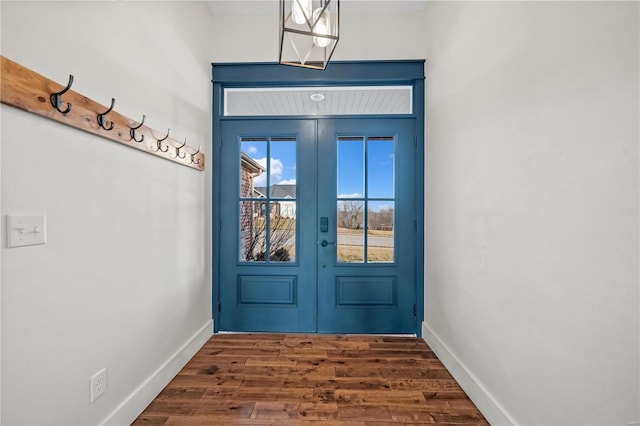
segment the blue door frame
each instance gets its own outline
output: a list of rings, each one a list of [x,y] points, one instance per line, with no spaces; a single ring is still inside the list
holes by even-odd
[[[221,211],[219,200],[221,200],[223,178],[221,170],[222,126],[224,121],[275,119],[304,119],[304,116],[288,117],[224,117],[224,88],[259,87],[313,86],[368,85],[411,85],[413,89],[413,114],[393,117],[415,119],[415,176],[416,256],[415,276],[416,284],[415,331],[417,335],[421,335],[421,326],[424,316],[424,264],[422,260],[424,256],[424,129],[424,60],[405,60],[403,61],[356,61],[332,62],[325,71],[321,71],[285,66],[274,63],[212,63],[213,103],[213,147],[212,152],[213,202],[212,217],[213,256],[212,260],[213,282],[212,296],[214,325],[214,331],[219,332],[219,313],[221,309],[219,284],[221,260],[220,253],[223,243],[221,239]],[[305,118],[322,119],[331,117],[309,116]],[[351,118],[363,118],[363,116],[355,116]],[[341,115],[341,119],[350,118]]]

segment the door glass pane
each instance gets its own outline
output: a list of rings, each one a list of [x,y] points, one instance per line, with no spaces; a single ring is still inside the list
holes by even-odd
[[[337,166],[337,190],[338,198],[360,198],[364,197],[364,141],[363,137],[349,138],[342,137],[338,139]]]
[[[337,233],[337,258],[338,262],[354,263],[360,263],[364,262],[364,202],[355,200],[337,200],[337,222],[338,226]]]
[[[245,198],[256,198],[259,194],[254,193],[254,187],[259,186],[261,181],[266,181],[266,170],[267,146],[268,144],[266,139],[250,138],[246,138],[241,141],[240,151],[241,149],[240,186],[240,197]]]
[[[242,261],[254,261],[259,260],[260,254],[266,250],[266,219],[264,214],[265,210],[265,201],[241,201],[239,206],[240,218],[240,224],[239,259]]]
[[[270,178],[271,192],[270,197],[275,198],[296,199],[296,144],[295,140],[289,139],[273,139],[271,145]]]
[[[394,214],[395,206],[393,201],[369,201],[367,219],[368,219],[367,238],[367,262],[394,262]]]
[[[296,255],[297,215],[296,140],[292,138],[267,138],[243,138],[240,142],[240,199],[239,208],[240,222],[239,245],[239,260],[243,262],[295,262]]]
[[[270,262],[295,262],[296,222],[296,215],[297,207],[296,198],[297,188],[296,143],[294,139],[286,138],[277,139],[273,138],[270,145],[270,186],[269,197],[271,201],[270,236]]]
[[[271,206],[272,213],[270,221],[270,245],[269,250],[271,262],[294,262],[296,250],[295,244],[296,240],[296,201],[284,201],[280,202],[272,201]]]
[[[367,143],[367,198],[394,198],[394,141],[392,137],[381,137],[379,138],[368,138]]]

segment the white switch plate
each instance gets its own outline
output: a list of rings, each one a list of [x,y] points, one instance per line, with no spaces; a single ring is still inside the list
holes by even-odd
[[[46,216],[43,214],[31,214],[27,215],[7,215],[7,244],[8,248],[32,245],[46,244]]]

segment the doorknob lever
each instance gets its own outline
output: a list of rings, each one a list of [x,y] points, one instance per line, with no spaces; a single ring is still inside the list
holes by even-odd
[[[321,245],[323,247],[327,247],[329,245],[336,245],[336,243],[334,242],[329,242],[326,240],[322,240]]]

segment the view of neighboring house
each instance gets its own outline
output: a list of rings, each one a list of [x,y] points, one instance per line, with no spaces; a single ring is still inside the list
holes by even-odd
[[[282,199],[293,200],[291,201],[271,201],[271,216],[290,218],[295,218],[296,214],[296,184],[274,184],[276,185],[271,185],[269,197],[271,199]],[[255,197],[263,198],[267,198],[267,187],[255,187]],[[261,203],[261,207],[259,213],[260,217],[264,217],[266,208],[265,203]]]

